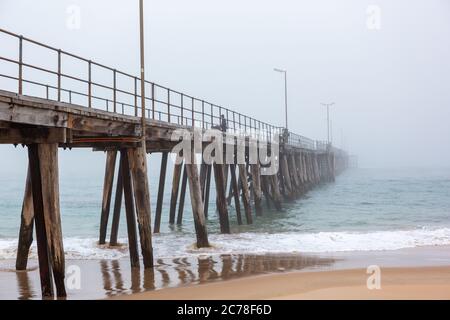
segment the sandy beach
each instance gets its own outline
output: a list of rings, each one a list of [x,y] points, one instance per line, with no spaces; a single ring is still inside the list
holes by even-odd
[[[365,269],[359,269],[332,271],[306,272],[299,272],[258,276],[222,282],[159,290],[155,291],[116,297],[113,299],[160,300],[186,300],[245,299],[450,299],[450,266],[444,267],[394,268],[382,269],[381,288],[369,290],[366,285],[368,275]]]

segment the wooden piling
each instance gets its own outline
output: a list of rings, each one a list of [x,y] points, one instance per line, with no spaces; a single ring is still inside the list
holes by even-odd
[[[21,214],[21,222],[19,236],[17,253],[16,262],[16,270],[26,270],[27,266],[28,258],[30,247],[33,241],[33,225],[34,221],[33,198],[32,192],[30,170],[28,169],[27,177],[26,179],[24,196]]]
[[[281,204],[282,198],[279,186],[278,174],[276,173],[270,176],[271,181],[271,185],[272,197],[274,205],[277,210],[281,210],[282,208]]]
[[[181,225],[182,223],[184,207],[185,203],[185,199],[187,183],[187,172],[186,165],[185,163],[182,176],[181,187],[180,198],[178,206],[177,225]]]
[[[283,176],[283,180],[285,189],[286,196],[289,198],[293,198],[293,190],[288,165],[287,158],[286,154],[282,154],[280,163],[281,168],[281,172]]]
[[[37,247],[40,277],[42,297],[46,298],[53,297],[54,293],[53,289],[52,272],[50,262],[50,256],[45,224],[43,199],[41,174],[39,154],[38,151],[39,148],[37,144],[28,145],[28,152],[30,176],[31,177],[33,205],[35,216],[35,224]]]
[[[195,155],[192,151],[192,157],[190,163],[185,164],[185,172],[187,172],[187,176],[189,181],[189,187],[191,199],[191,202],[197,241],[197,247],[200,248],[205,247],[209,247],[209,244],[206,226],[206,221],[204,213],[204,209],[202,197],[201,185],[199,177],[197,164],[195,162]]]
[[[48,297],[53,296],[53,292],[51,280],[51,274],[52,272],[56,289],[57,297],[65,297],[66,293],[64,281],[65,275],[65,261],[61,225],[59,198],[58,150],[58,144],[53,144],[29,145],[29,163],[32,183],[33,201],[33,205],[35,212],[36,235],[37,235],[39,262],[41,272],[41,281],[43,296]]]
[[[142,253],[144,266],[146,269],[153,267],[153,253],[151,231],[151,211],[149,187],[148,181],[146,153],[144,148],[130,148],[128,151],[129,161],[133,183],[137,217],[139,234],[140,234],[141,251]]]
[[[117,241],[118,237],[118,233],[120,220],[120,216],[122,204],[123,192],[122,161],[119,161],[119,167],[117,175],[117,179],[115,199],[114,205],[112,225],[111,226],[110,242],[109,245],[111,246],[115,246],[119,243]]]
[[[252,176],[252,187],[254,199],[256,215],[261,217],[262,213],[262,199],[261,178],[260,167],[259,163],[255,163],[257,164],[252,164],[250,165]]]
[[[204,213],[206,219],[208,216],[209,205],[210,189],[211,180],[212,170],[212,165],[207,165],[206,183],[205,187],[204,198]]]
[[[121,152],[121,164],[120,166],[122,171],[123,187],[125,204],[127,227],[128,242],[130,259],[131,267],[136,269],[140,264],[139,259],[137,239],[136,221],[134,205],[133,192],[133,187],[131,179],[129,162],[128,158],[128,154],[125,148]]]
[[[105,173],[103,189],[103,194],[102,205],[100,226],[99,239],[99,245],[105,244],[106,238],[107,228],[110,210],[111,197],[112,193],[113,184],[115,168],[116,158],[117,151],[107,151],[106,160]]]
[[[288,167],[291,178],[292,183],[293,193],[297,196],[301,195],[300,194],[300,184],[298,176],[298,172],[296,166],[293,153],[291,153],[287,156],[288,158]]]
[[[266,175],[261,175],[261,185],[262,191],[266,199],[267,207],[270,208],[271,206],[271,202],[273,202],[273,199],[271,195],[270,188],[270,184],[268,180],[268,176]]]
[[[253,222],[251,206],[250,201],[250,195],[247,177],[247,173],[246,166],[245,164],[238,164],[238,166],[240,182],[242,189],[242,200],[246,217],[247,224],[252,224]]]
[[[172,188],[171,199],[169,215],[169,221],[170,225],[175,223],[175,219],[176,209],[178,199],[178,195],[180,180],[182,167],[183,163],[180,156],[178,154],[177,157],[177,163],[175,163],[173,176],[172,183]]]
[[[216,189],[217,201],[216,201],[219,214],[219,218],[221,233],[230,233],[230,227],[229,223],[228,210],[226,200],[223,165],[216,162],[213,164],[214,170],[215,181]]]
[[[168,157],[168,152],[164,152],[162,153],[159,183],[157,201],[155,216],[154,229],[154,233],[159,233],[160,231],[161,220],[164,191],[166,176]]]
[[[239,189],[236,177],[236,168],[235,164],[231,164],[230,166],[231,184],[235,206],[236,213],[237,217],[237,221],[239,225],[242,225],[242,218],[240,205],[239,194]]]

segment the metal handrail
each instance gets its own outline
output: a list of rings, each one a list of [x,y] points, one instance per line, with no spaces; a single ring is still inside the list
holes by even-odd
[[[18,60],[0,56],[0,60],[17,65],[19,70],[17,76],[0,73],[1,77],[19,82],[17,93],[23,94],[25,84],[46,88],[45,98],[51,99],[51,90],[56,92],[56,100],[71,103],[77,98],[87,99],[87,103],[76,102],[82,106],[128,115],[137,116],[140,109],[138,102],[141,98],[139,85],[140,78],[133,75],[48,45],[22,36],[0,28],[0,33],[18,39]],[[146,116],[150,119],[205,129],[221,126],[221,116],[224,116],[228,127],[227,132],[272,141],[276,135],[282,135],[285,129],[256,119],[235,111],[192,96],[150,81],[145,81],[145,85],[150,87],[151,96],[145,96],[146,101],[150,102],[145,110]],[[53,70],[40,66],[24,62],[24,43],[29,43],[57,53],[57,70]],[[86,75],[83,79],[63,71],[63,60],[66,56],[86,64]],[[296,147],[315,150],[318,146],[313,140],[290,132],[287,143]],[[45,73],[52,76],[56,76],[56,85],[24,78],[24,68]],[[112,79],[112,85],[93,81],[93,66],[111,72]],[[75,81],[79,86],[86,86],[86,92],[80,89],[70,89],[62,85],[63,80]],[[94,94],[93,91],[99,89],[109,92],[113,98]],[[118,77],[123,77],[133,84],[125,87],[119,84]]]

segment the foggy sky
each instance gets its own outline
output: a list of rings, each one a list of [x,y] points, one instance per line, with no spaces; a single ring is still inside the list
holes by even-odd
[[[443,0],[391,0],[379,1],[349,0],[345,1],[325,0],[305,1],[217,0],[145,0],[146,78],[150,80],[230,108],[276,125],[284,125],[284,91],[282,75],[274,72],[273,67],[288,69],[289,128],[294,132],[316,139],[326,139],[326,113],[320,102],[336,102],[332,108],[333,134],[335,145],[342,146],[358,156],[361,167],[450,166],[450,2]],[[0,27],[137,75],[139,70],[138,1],[86,0],[57,1],[0,0]],[[23,166],[27,155],[24,149],[14,149],[10,146],[0,146],[2,168]],[[378,5],[381,10],[381,30],[371,30],[366,27],[368,5]],[[81,9],[81,29],[73,30],[66,27],[68,5],[78,5]],[[77,166],[77,157],[88,156],[98,160],[98,156],[87,152],[65,158]]]

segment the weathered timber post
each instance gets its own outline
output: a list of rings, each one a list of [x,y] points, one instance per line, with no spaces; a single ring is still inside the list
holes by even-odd
[[[287,197],[289,198],[293,198],[293,189],[292,187],[290,174],[288,166],[287,157],[285,153],[284,152],[281,156],[280,167],[281,165],[281,172],[283,176],[283,180]]]
[[[312,153],[310,152],[308,152],[306,158],[307,168],[308,180],[310,181],[311,185],[315,185],[315,183],[312,170]]]
[[[242,225],[242,220],[240,204],[239,193],[239,189],[236,177],[236,168],[235,164],[231,164],[230,167],[231,180],[231,184],[232,192],[235,204],[235,208],[237,217],[237,221],[239,225]]]
[[[110,241],[109,246],[117,246],[118,232],[120,219],[120,215],[122,203],[123,193],[123,189],[122,162],[123,161],[119,160],[119,167],[117,176],[118,176],[117,180],[114,207],[112,224],[111,228]]]
[[[159,233],[160,231],[161,220],[164,191],[166,176],[168,157],[168,152],[163,152],[162,154],[161,163],[160,174],[158,192],[156,209],[155,216],[154,229],[154,233]]]
[[[106,238],[107,228],[110,210],[111,197],[112,193],[113,184],[115,169],[116,157],[117,151],[107,151],[106,160],[105,173],[103,191],[102,206],[100,226],[99,245],[105,244]]]
[[[181,172],[183,164],[182,158],[178,154],[177,156],[176,163],[175,163],[173,176],[172,183],[172,189],[170,207],[169,218],[169,222],[170,224],[174,224],[175,222],[176,206],[177,206],[178,196],[179,186],[180,182]]]
[[[224,171],[223,164],[216,163],[215,161],[213,165],[214,169],[215,183],[216,187],[217,201],[217,207],[219,214],[219,218],[221,233],[230,233],[230,227],[229,223],[228,210],[226,200],[224,177]],[[218,151],[222,153],[222,150]]]
[[[33,200],[31,182],[30,170],[28,169],[25,187],[24,197],[23,202],[21,214],[21,221],[17,253],[16,262],[16,270],[26,270],[27,266],[28,258],[30,247],[33,241],[33,229],[34,217]]]
[[[307,166],[306,157],[307,152],[302,152],[301,162],[302,164],[302,168],[304,180],[305,186],[307,191],[308,190],[310,189],[310,183],[309,179]]]
[[[59,198],[58,150],[58,144],[33,144],[28,146],[29,161],[33,198],[33,206],[35,214],[36,235],[37,241],[42,293],[44,297],[53,297],[52,272],[58,297],[65,297],[66,293],[64,281],[65,275],[65,261],[61,225]]]
[[[332,152],[330,153],[331,161],[331,175],[333,183],[335,181],[336,171],[335,156],[334,152]]]
[[[206,219],[208,216],[209,205],[210,189],[212,169],[212,165],[207,165],[206,183],[205,187],[204,200],[204,213]]]
[[[205,191],[207,174],[207,165],[204,160],[203,155],[202,156],[202,162],[200,166],[200,184],[201,188],[202,200],[204,200]]]
[[[259,163],[255,163],[257,164],[252,164],[250,165],[251,169],[252,179],[252,186],[254,199],[256,215],[261,217],[262,213],[262,197],[261,180],[260,167]]]
[[[147,162],[145,148],[136,148],[134,149],[128,149],[129,161],[133,183],[137,217],[139,234],[144,265],[145,269],[153,267],[153,254],[151,228],[151,212],[149,188],[147,170]]]
[[[190,163],[186,163],[185,168],[185,172],[187,172],[189,183],[189,187],[195,228],[196,232],[197,242],[197,247],[200,248],[205,247],[209,247],[209,244],[206,226],[206,221],[204,213],[204,209],[202,197],[202,192],[201,188],[200,183],[197,164],[195,162],[195,152],[193,147],[191,153],[192,157]]]
[[[180,198],[178,207],[177,224],[177,225],[181,225],[182,224],[183,214],[185,202],[186,191],[187,183],[187,178],[186,165],[185,163],[182,176],[181,187]]]
[[[247,224],[252,224],[253,222],[251,209],[250,200],[250,195],[247,178],[247,174],[246,165],[244,164],[238,164],[239,175],[240,181],[242,188],[242,200],[246,217]]]
[[[294,155],[294,161],[297,168],[298,176],[298,180],[300,184],[300,193],[303,194],[305,193],[305,182],[303,176],[303,170],[301,162],[301,152],[299,153]]]
[[[318,181],[319,183],[322,182],[323,176],[323,170],[321,158],[321,154],[317,154],[316,158],[317,158],[318,177]]]
[[[282,206],[281,205],[282,198],[281,193],[279,188],[279,184],[278,175],[276,172],[275,174],[270,176],[271,179],[271,183],[272,197],[275,207],[277,210],[281,210]]]
[[[318,168],[317,155],[316,153],[312,153],[311,156],[311,161],[313,177],[314,181],[316,185],[319,184],[318,171],[319,171]]]
[[[121,163],[121,173],[123,181],[123,187],[125,204],[127,227],[128,242],[130,259],[131,267],[137,268],[140,265],[139,258],[137,240],[136,219],[134,206],[133,191],[133,187],[131,179],[129,162],[127,150],[124,149],[120,151],[121,155],[120,159]]]
[[[291,176],[291,179],[293,183],[293,189],[294,193],[298,196],[300,193],[300,185],[298,177],[298,173],[295,162],[293,153],[290,153],[288,156],[288,164],[289,172]]]
[[[261,175],[261,185],[263,193],[266,199],[267,206],[270,208],[271,207],[270,203],[273,202],[273,198],[271,197],[270,190],[270,183],[268,183],[268,177],[265,175]]]

